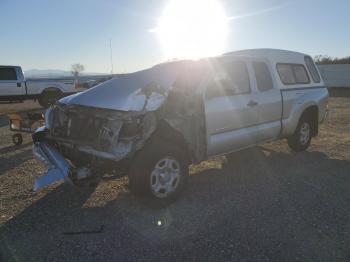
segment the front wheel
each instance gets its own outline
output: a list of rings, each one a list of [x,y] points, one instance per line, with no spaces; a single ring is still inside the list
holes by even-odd
[[[311,129],[311,121],[306,117],[302,117],[299,122],[297,127],[293,135],[289,138],[288,139],[288,144],[289,146],[292,150],[297,152],[304,151],[309,147],[311,140],[312,136]]]
[[[168,204],[177,198],[184,187],[186,183],[189,171],[189,165],[186,153],[182,148],[168,141],[164,141],[149,144],[136,155],[128,174],[130,190],[136,195],[145,197],[149,199],[154,203],[151,204],[159,204],[162,206]]]

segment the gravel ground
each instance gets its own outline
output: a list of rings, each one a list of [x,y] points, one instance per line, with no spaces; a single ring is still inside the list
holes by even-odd
[[[270,143],[249,154],[249,159],[244,153],[237,154],[231,162],[220,157],[192,167],[187,190],[179,200],[167,208],[156,210],[148,208],[131,195],[127,187],[127,178],[105,179],[94,188],[76,189],[62,183],[34,194],[31,190],[34,177],[43,172],[43,167],[32,158],[30,137],[26,135],[23,146],[16,147],[12,145],[8,127],[0,126],[0,261],[143,261],[152,260],[173,261],[178,260],[201,261],[227,261],[231,260],[248,261],[256,260],[263,261],[350,261],[350,98],[330,98],[330,114],[326,122],[321,128],[319,137],[315,138],[308,152],[295,154],[290,152],[285,141]],[[66,235],[67,231],[97,231],[89,234]]]

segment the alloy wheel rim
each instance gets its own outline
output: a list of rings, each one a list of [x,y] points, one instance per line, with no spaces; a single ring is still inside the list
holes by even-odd
[[[155,165],[150,177],[150,182],[151,190],[152,194],[159,198],[164,198],[175,192],[179,184],[181,178],[180,165],[178,161],[175,158],[167,156],[159,160]]]
[[[310,127],[309,123],[304,122],[301,126],[300,131],[300,141],[302,145],[306,145],[308,143],[310,136]]]

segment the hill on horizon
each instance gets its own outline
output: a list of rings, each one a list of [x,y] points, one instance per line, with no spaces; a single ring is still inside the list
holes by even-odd
[[[69,71],[53,69],[42,69],[44,70],[38,69],[31,69],[29,70],[25,70],[24,73],[26,78],[45,78],[64,77],[73,77],[72,73]],[[83,72],[79,75],[83,76],[88,75],[107,75],[107,73],[99,73],[87,72]]]

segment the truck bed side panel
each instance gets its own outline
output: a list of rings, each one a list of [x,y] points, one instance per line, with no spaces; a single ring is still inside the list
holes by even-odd
[[[281,91],[283,102],[282,127],[282,132],[281,136],[285,137],[289,136],[293,134],[297,126],[299,120],[303,112],[309,107],[313,106],[317,106],[318,110],[318,121],[321,122],[324,118],[327,110],[328,92],[327,88],[323,86],[318,87],[306,88],[299,88],[281,89]]]
[[[27,83],[27,91],[29,95],[40,94],[45,90],[49,88],[54,88],[59,90],[63,93],[71,93],[75,92],[74,87],[74,81],[72,80],[51,80],[45,79],[39,80],[27,80],[26,85]]]

